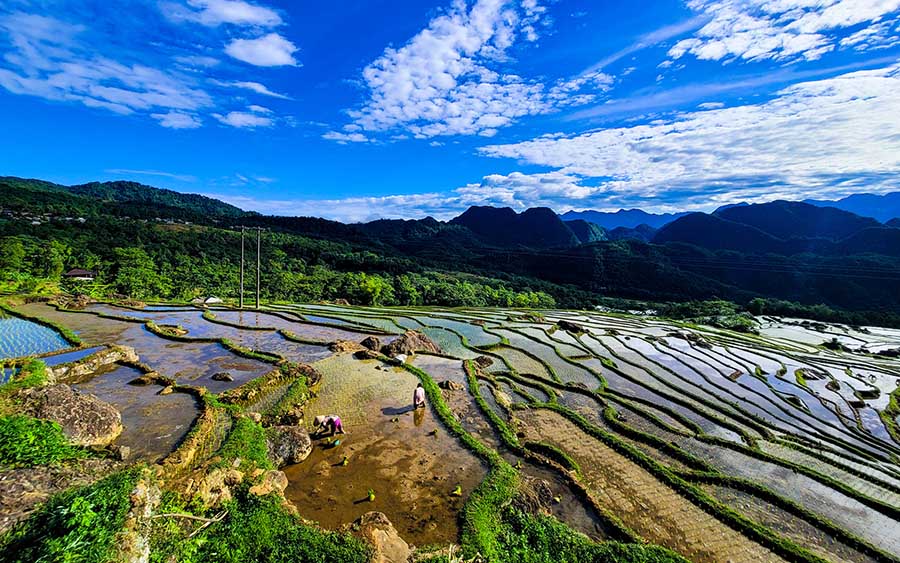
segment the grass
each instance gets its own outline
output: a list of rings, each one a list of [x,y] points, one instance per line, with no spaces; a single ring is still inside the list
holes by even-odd
[[[236,418],[233,426],[218,453],[222,459],[215,465],[219,467],[230,467],[235,460],[240,459],[240,469],[246,469],[250,467],[255,467],[263,469],[275,469],[267,455],[266,430],[260,425],[245,417]]]
[[[552,563],[612,562],[625,563],[687,563],[685,559],[670,550],[660,547],[641,544],[625,544],[617,542],[594,542],[551,517],[527,514],[511,508],[504,511],[502,529],[498,538],[500,546],[500,556],[496,562]]]
[[[259,497],[249,493],[244,485],[237,490],[234,500],[225,503],[222,509],[227,510],[227,516],[223,521],[213,524],[192,538],[186,538],[191,533],[182,529],[177,519],[169,519],[156,525],[151,544],[151,563],[163,563],[174,561],[185,563],[364,563],[369,560],[369,548],[359,540],[346,534],[327,532],[304,524],[284,507],[280,498],[274,495]],[[183,508],[169,495],[159,510],[171,513],[184,512]]]
[[[0,467],[12,468],[57,465],[65,461],[87,457],[88,453],[85,449],[69,444],[58,423],[22,415],[0,416]]]
[[[53,497],[28,519],[16,526],[0,540],[0,560],[9,563],[31,563],[36,561],[59,563],[108,563],[116,560],[115,545],[116,536],[121,530],[131,507],[130,495],[138,479],[138,469],[133,469],[114,474],[88,486],[67,491]]]

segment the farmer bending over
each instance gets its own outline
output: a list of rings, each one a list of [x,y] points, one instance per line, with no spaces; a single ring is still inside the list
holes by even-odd
[[[336,415],[320,415],[315,417],[314,422],[314,429],[317,435],[321,435],[328,431],[332,437],[334,434],[345,434],[340,417]]]
[[[425,392],[423,387],[420,382],[414,392],[413,403],[414,409],[424,408],[426,404],[425,399]]]

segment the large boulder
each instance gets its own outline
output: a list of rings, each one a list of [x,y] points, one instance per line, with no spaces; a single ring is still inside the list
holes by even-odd
[[[408,544],[399,534],[385,514],[373,511],[365,514],[355,521],[350,527],[352,533],[364,541],[372,547],[372,553],[369,559],[370,563],[406,563],[411,560],[413,551]]]
[[[35,418],[49,420],[59,424],[64,434],[72,444],[84,446],[104,446],[109,444],[119,436],[123,429],[120,412],[113,406],[92,395],[82,393],[64,384],[60,384],[29,390],[24,393],[26,413]]]
[[[381,343],[379,338],[375,336],[369,336],[361,341],[360,344],[362,347],[372,351],[378,351],[381,347]]]
[[[442,353],[441,348],[428,337],[421,332],[409,330],[389,344],[383,346],[381,350],[383,354],[392,357],[396,356],[400,354],[411,355],[417,352]]]
[[[583,327],[573,322],[566,320],[561,319],[556,323],[558,328],[567,332],[575,334],[581,334],[585,332]]]
[[[268,454],[270,459],[276,467],[282,467],[286,465],[299,463],[307,458],[312,451],[312,442],[309,435],[301,426],[275,426],[267,429],[267,438]]]

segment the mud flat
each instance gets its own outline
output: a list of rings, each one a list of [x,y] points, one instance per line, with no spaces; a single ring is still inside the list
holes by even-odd
[[[453,543],[458,539],[458,513],[469,494],[484,478],[487,469],[442,428],[430,407],[413,412],[410,403],[418,380],[407,371],[387,367],[375,360],[358,361],[348,354],[341,354],[314,364],[324,376],[315,396],[305,408],[308,427],[316,414],[339,414],[348,433],[339,437],[341,445],[330,448],[324,439],[315,441],[313,452],[306,461],[284,469],[290,483],[285,494],[298,508],[301,515],[331,529],[336,529],[373,510],[384,512],[404,538],[416,545]],[[462,497],[450,496],[457,485],[464,491]],[[375,491],[375,502],[367,502],[368,489]],[[340,465],[346,455],[349,464]]]

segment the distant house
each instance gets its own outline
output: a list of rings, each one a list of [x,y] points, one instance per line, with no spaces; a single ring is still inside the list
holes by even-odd
[[[64,277],[76,281],[92,281],[95,279],[96,273],[90,270],[80,269],[76,268],[69,271],[64,274]]]

